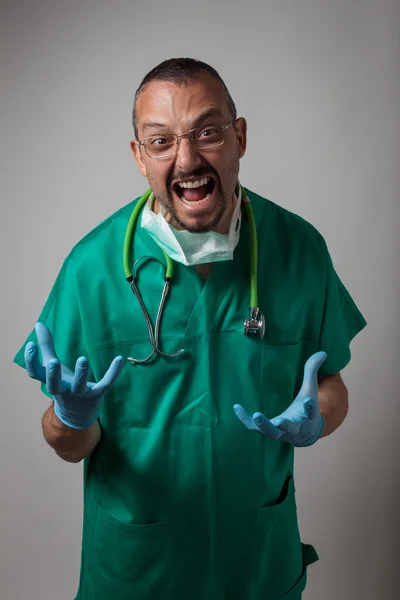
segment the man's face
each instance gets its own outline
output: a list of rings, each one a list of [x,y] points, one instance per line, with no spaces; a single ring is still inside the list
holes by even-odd
[[[200,233],[215,228],[223,216],[231,211],[233,192],[238,178],[239,160],[244,154],[246,146],[246,121],[241,117],[226,129],[224,134],[225,142],[220,146],[205,150],[199,150],[194,147],[187,137],[181,138],[178,151],[175,156],[164,158],[150,158],[143,147],[134,142],[130,144],[141,173],[146,176],[156,198],[166,211],[166,219],[174,225],[192,232]],[[196,81],[183,85],[179,85],[165,81],[152,81],[139,96],[136,107],[138,135],[140,141],[150,136],[171,133],[181,135],[196,127],[208,127],[214,125],[226,125],[232,120],[225,96],[219,83],[207,73],[201,73]],[[206,178],[208,183],[197,188],[188,188],[186,182],[195,182]]]

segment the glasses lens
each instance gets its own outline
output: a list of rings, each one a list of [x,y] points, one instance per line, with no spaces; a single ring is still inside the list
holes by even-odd
[[[194,142],[198,149],[205,149],[213,147],[220,145],[224,142],[224,132],[222,126],[208,126],[210,127],[199,128],[193,132]]]
[[[176,136],[172,134],[162,135],[154,136],[145,140],[144,144],[147,152],[151,157],[156,157],[156,158],[175,154],[177,143]]]

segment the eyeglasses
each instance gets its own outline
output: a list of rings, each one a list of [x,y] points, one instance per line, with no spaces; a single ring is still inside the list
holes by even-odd
[[[225,132],[228,127],[233,124],[236,119],[234,119],[226,125],[213,125],[195,128],[184,134],[179,135],[173,134],[160,134],[151,136],[141,141],[137,140],[139,146],[143,146],[148,156],[155,159],[171,157],[177,154],[181,137],[187,137],[193,146],[198,150],[208,150],[223,145],[225,140]]]

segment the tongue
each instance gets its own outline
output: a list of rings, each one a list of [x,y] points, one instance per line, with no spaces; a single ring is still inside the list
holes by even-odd
[[[182,188],[183,190],[183,197],[188,201],[199,201],[201,200],[205,197],[207,193],[206,189],[207,185],[204,185],[197,188]]]

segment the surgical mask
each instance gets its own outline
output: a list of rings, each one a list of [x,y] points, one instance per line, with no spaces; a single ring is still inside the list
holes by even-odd
[[[152,193],[142,212],[141,227],[149,233],[154,240],[165,252],[170,258],[187,266],[191,266],[214,262],[232,260],[234,251],[239,240],[241,221],[241,202],[242,194],[240,184],[238,196],[234,195],[234,209],[228,234],[222,234],[212,231],[204,233],[191,233],[185,230],[178,230],[168,223],[163,216],[164,211],[157,214],[150,209],[154,197]]]

